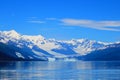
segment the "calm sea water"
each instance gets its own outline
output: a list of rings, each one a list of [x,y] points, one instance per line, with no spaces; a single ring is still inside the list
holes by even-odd
[[[110,62],[102,61],[95,62],[85,61],[73,61],[75,62],[69,61],[57,61],[53,62],[37,61],[30,61],[26,62],[22,61],[17,61],[15,62],[0,62],[0,80],[120,80],[120,62],[108,61]]]

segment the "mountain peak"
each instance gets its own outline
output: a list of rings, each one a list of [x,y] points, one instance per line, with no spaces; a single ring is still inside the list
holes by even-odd
[[[10,37],[18,38],[20,36],[19,32],[18,34],[15,30],[11,30],[9,31],[3,31],[4,34]]]
[[[111,47],[113,48],[120,45],[120,43],[119,42],[115,43],[108,43],[100,42],[92,40],[84,39],[74,39],[65,41],[63,40],[58,40],[60,41],[53,39],[46,39],[41,35],[21,35],[14,30],[9,30],[11,31],[0,31],[0,42],[5,43],[9,44],[7,45],[12,45],[17,47],[18,48],[25,50],[24,52],[28,51],[29,53],[29,51],[37,55],[43,55],[48,57],[50,54],[50,56],[58,58],[63,57],[68,57],[66,56],[70,57],[76,55],[74,56],[82,55],[86,55],[96,50],[101,50]],[[19,57],[21,57],[20,53],[15,54]]]
[[[9,30],[11,31],[7,31],[10,32],[17,32],[14,30]]]
[[[15,34],[13,33],[18,34],[15,30],[11,30],[9,31],[2,31],[5,33],[12,33]]]
[[[36,41],[34,42],[40,41],[45,39],[43,36],[39,35],[35,36],[23,35],[22,37],[25,39],[32,41]]]

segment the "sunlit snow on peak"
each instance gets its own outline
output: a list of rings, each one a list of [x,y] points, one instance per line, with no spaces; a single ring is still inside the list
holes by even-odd
[[[15,31],[16,30],[13,30],[9,31],[3,31],[3,35],[4,34],[10,37],[15,38],[19,38],[20,34]]]

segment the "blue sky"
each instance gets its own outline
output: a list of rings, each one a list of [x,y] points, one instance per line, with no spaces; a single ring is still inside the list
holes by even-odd
[[[13,30],[13,29],[22,34],[32,35],[36,35],[40,34],[47,38],[54,38],[60,40],[66,40],[84,38],[99,41],[111,42],[120,41],[120,0],[0,0],[0,30]]]

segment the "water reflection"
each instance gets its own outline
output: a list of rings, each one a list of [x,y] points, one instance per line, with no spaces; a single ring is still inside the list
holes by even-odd
[[[21,62],[15,61],[17,62],[0,62],[0,80],[119,80],[120,78],[120,62],[102,62],[104,61],[98,62],[86,62],[82,61],[70,62],[61,61],[51,62],[40,62],[42,61]]]

